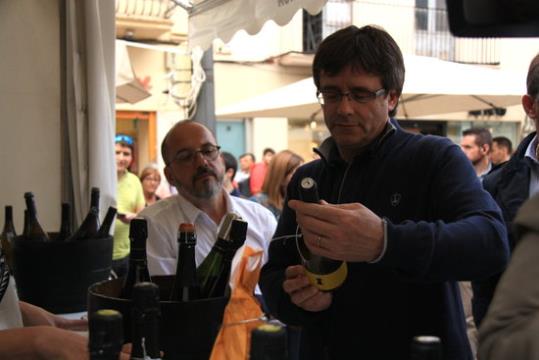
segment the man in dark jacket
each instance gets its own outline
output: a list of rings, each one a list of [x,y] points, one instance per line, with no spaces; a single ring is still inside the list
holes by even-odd
[[[539,191],[539,172],[537,131],[530,134],[522,140],[514,154],[509,161],[486,176],[483,182],[484,187],[492,196],[500,206],[507,229],[511,250],[515,245],[515,238],[513,232],[513,221],[518,210],[526,200]],[[539,119],[539,54],[537,54],[531,62],[527,76],[527,94],[522,97],[522,105],[528,117],[534,121],[537,130]],[[483,281],[472,282],[474,297],[472,302],[475,322],[479,326],[488,309],[501,273]]]
[[[404,79],[404,66],[401,52],[394,40],[383,30],[369,26],[361,28],[350,26],[331,35],[321,43],[314,60],[313,73],[326,124],[331,134],[317,150],[322,159],[310,162],[298,169],[288,187],[288,202],[283,211],[274,239],[270,245],[269,260],[262,270],[260,283],[264,297],[272,314],[287,324],[302,326],[301,359],[409,359],[410,341],[417,335],[433,335],[441,337],[445,359],[465,360],[472,359],[457,281],[488,277],[504,268],[508,255],[506,232],[498,207],[481,186],[470,163],[458,146],[444,138],[406,133],[388,119],[395,114]],[[299,226],[305,245],[313,254],[347,262],[348,274],[343,284],[333,291],[322,291],[309,282],[297,251],[296,238]],[[299,201],[298,184],[305,177],[312,177],[318,184],[321,202],[316,204]]]

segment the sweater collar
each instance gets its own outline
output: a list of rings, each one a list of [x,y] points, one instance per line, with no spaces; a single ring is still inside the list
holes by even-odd
[[[318,148],[313,148],[313,151],[319,155],[326,163],[330,164],[335,163],[344,162],[338,151],[337,145],[333,137],[329,136],[331,137],[326,138]],[[397,131],[397,126],[394,124],[392,118],[386,122],[386,126],[380,135],[369,144],[366,147],[365,151],[362,153],[373,154],[377,152],[380,148],[383,142],[392,134]]]

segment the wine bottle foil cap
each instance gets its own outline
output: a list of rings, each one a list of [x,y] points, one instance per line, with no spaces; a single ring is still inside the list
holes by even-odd
[[[241,242],[241,246],[245,240],[248,227],[248,223],[242,219],[240,218],[238,219],[234,219],[230,228],[230,231],[228,235],[228,240],[234,242]]]
[[[130,221],[129,237],[134,237],[147,238],[147,220],[142,218],[135,218]]]
[[[92,343],[111,342],[111,341],[123,343],[123,318],[120,312],[110,309],[101,309],[91,314],[89,324],[89,339],[90,347]],[[106,335],[106,338],[102,338]]]
[[[240,219],[240,216],[234,213],[227,213],[224,218],[222,222],[218,232],[217,237],[218,238],[226,240],[230,240],[230,232],[233,220],[238,219]]]
[[[141,282],[134,285],[133,290],[133,294],[132,296],[134,307],[144,311],[159,309],[159,287],[155,283],[149,282]]]
[[[439,337],[435,336],[429,336],[421,335],[423,336],[418,336],[414,337],[414,342],[422,343],[427,344],[440,343],[441,341]]]
[[[25,192],[24,195],[25,198],[33,197],[35,195],[31,192]]]
[[[195,228],[194,224],[190,223],[182,223],[181,225],[180,223],[179,230],[181,232],[195,232]]]

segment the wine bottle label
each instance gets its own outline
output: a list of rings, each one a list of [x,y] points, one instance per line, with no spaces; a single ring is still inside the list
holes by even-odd
[[[0,302],[1,302],[6,292],[8,285],[9,285],[10,273],[4,254],[1,250],[1,247],[0,249]]]
[[[322,274],[316,273],[309,269],[308,263],[305,264],[306,274],[311,284],[319,289],[323,291],[330,291],[334,289],[339,287],[343,283],[347,276],[347,266],[346,262],[340,262],[340,266],[334,271],[330,273]]]

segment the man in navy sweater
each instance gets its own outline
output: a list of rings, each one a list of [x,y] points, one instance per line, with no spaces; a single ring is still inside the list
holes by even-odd
[[[326,124],[331,134],[317,150],[320,159],[306,164],[297,170],[288,187],[288,199],[269,250],[269,260],[262,270],[260,283],[264,297],[272,314],[287,324],[302,327],[300,353],[301,359],[409,359],[411,338],[418,335],[435,335],[442,339],[444,359],[465,360],[472,359],[457,281],[486,278],[504,268],[508,257],[507,237],[499,209],[491,197],[482,188],[470,163],[456,144],[445,138],[410,134],[402,131],[390,117],[395,115],[404,80],[404,65],[401,51],[389,34],[379,28],[350,26],[331,35],[322,42],[314,58],[313,73]],[[298,253],[295,237],[299,227],[305,244],[312,254],[347,262],[348,274],[343,284],[333,291],[322,291],[310,283]],[[299,202],[299,182],[305,177],[312,177],[318,184],[321,203]]]

